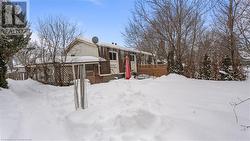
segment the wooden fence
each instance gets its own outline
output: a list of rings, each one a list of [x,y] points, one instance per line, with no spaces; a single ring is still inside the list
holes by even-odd
[[[138,65],[138,74],[145,74],[147,75],[159,77],[164,75],[168,74],[167,65],[164,64],[160,65],[153,65],[149,64],[151,65]]]
[[[28,73],[26,72],[10,72],[12,73],[7,73],[7,76],[6,77],[10,79],[17,80],[24,80],[28,79]]]

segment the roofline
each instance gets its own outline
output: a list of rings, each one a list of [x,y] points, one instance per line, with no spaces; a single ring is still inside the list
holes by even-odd
[[[91,46],[95,47],[97,46],[93,43],[82,39],[78,37],[76,38],[70,43],[66,49],[66,53],[68,53],[72,48],[72,46],[73,48],[75,44],[76,45],[80,43],[84,43]]]
[[[109,47],[109,45],[100,43],[99,46],[103,47],[116,49],[126,51],[137,53],[139,53],[149,55],[153,55],[153,54],[148,52],[136,50],[131,49],[131,48],[124,47],[117,45],[112,45],[111,43]]]
[[[96,47],[96,45],[103,47],[116,49],[125,51],[129,51],[131,52],[144,54],[149,55],[154,55],[151,53],[147,52],[138,50],[134,50],[130,48],[125,47],[117,45],[113,45],[108,43],[99,43],[95,44],[90,41],[86,40],[88,39],[85,40],[79,37],[78,37],[72,41],[68,46],[66,49],[67,54],[72,48],[72,46],[73,48],[75,44],[76,45],[80,43],[84,43],[91,46]]]
[[[60,64],[64,64],[68,65],[73,64],[71,65],[76,64],[96,64],[103,61],[90,61],[88,62],[57,62],[53,63],[51,62],[39,63],[29,64],[26,66],[30,67],[28,66],[42,65],[47,65]]]

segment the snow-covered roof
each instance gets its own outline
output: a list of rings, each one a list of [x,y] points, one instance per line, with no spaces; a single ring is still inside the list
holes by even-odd
[[[148,52],[142,51],[140,51],[133,48],[124,47],[119,45],[112,44],[110,43],[101,42],[97,44],[99,45],[99,46],[111,48],[117,49],[125,51],[135,52],[136,53],[140,53],[148,55],[152,55],[153,54]],[[95,45],[94,44],[91,40],[84,37],[80,37],[76,38],[82,41],[87,42],[87,43],[91,44]]]
[[[64,57],[58,56],[56,58],[56,62],[72,63],[87,63],[94,62],[107,61],[104,58],[92,56],[68,56],[66,57],[66,61],[61,61],[65,59]],[[43,58],[40,58],[36,59],[36,64],[40,64],[44,63]],[[50,60],[46,61],[44,62],[46,63],[52,63],[52,61]]]
[[[104,58],[91,56],[67,56],[66,61],[67,63],[76,62],[95,62],[106,61]]]
[[[147,55],[151,55],[153,54],[148,52],[142,51],[140,51],[133,48],[129,48],[117,45],[113,44],[105,43],[101,43],[98,45],[105,47],[107,47],[121,50],[128,51],[132,52],[145,54]]]

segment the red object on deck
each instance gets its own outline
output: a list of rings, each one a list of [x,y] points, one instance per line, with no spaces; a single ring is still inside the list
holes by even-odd
[[[126,56],[125,69],[126,69],[125,72],[125,77],[128,81],[131,77],[131,74],[130,61],[128,56]]]

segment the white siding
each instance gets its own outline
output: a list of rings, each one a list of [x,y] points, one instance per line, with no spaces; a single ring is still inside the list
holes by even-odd
[[[78,44],[72,47],[68,53],[69,56],[73,55],[78,56],[92,56],[99,57],[98,54],[98,48],[94,46],[89,45],[84,43],[79,43],[81,44]]]

